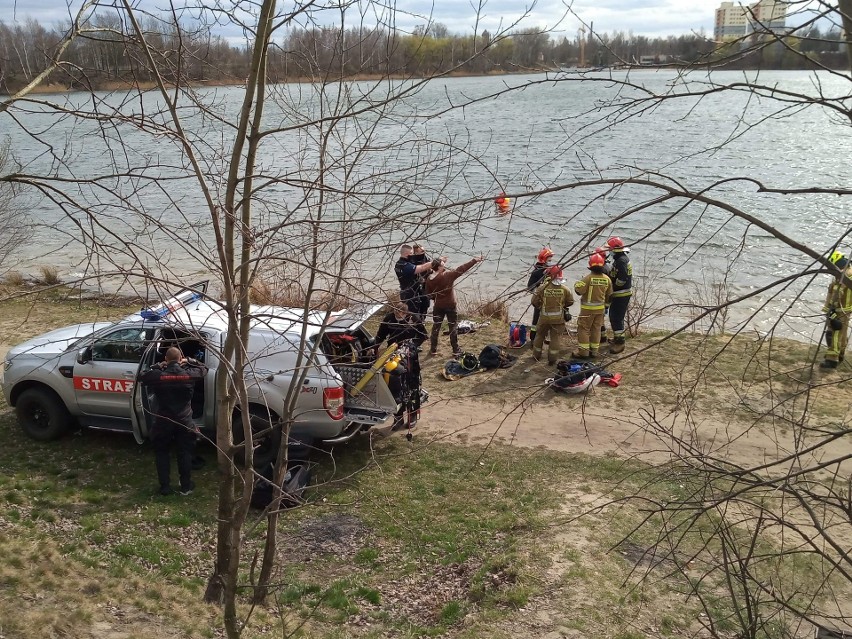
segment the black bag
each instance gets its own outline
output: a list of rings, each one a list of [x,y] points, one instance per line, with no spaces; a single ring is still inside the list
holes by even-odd
[[[564,387],[580,383],[595,373],[602,373],[601,367],[589,362],[569,360],[558,360],[556,366],[557,379],[554,382],[556,386]]]
[[[506,368],[512,366],[517,359],[517,357],[509,354],[505,348],[496,344],[489,344],[483,348],[478,358],[480,366],[487,369]]]
[[[311,475],[308,462],[302,460],[290,462],[282,484],[283,495],[281,501],[281,508],[290,508],[304,503],[304,494],[310,481]],[[272,503],[274,495],[272,479],[275,466],[270,462],[260,474],[261,476],[256,479],[251,498],[251,506],[260,509],[265,509]]]

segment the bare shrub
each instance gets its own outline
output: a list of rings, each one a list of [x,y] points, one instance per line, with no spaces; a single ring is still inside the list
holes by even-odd
[[[266,279],[256,278],[252,283],[250,289],[250,298],[252,303],[264,305],[272,305],[286,307],[303,307],[305,303],[305,294],[300,286],[283,286],[281,282],[275,281],[270,281]]]
[[[61,279],[57,268],[49,265],[42,265],[38,267],[39,275],[38,279],[39,283],[50,286],[56,285],[61,283]]]
[[[508,322],[509,314],[508,304],[503,300],[499,299],[495,299],[485,292],[480,286],[475,286],[472,292],[458,295],[460,299],[459,310],[461,315],[471,317],[491,319],[496,319],[504,322]]]
[[[307,289],[299,280],[288,276],[282,272],[255,278],[250,287],[250,298],[253,303],[263,305],[271,305],[289,308],[304,308],[308,297]],[[350,305],[350,300],[359,298],[357,289],[344,283],[336,293],[332,287],[319,287],[315,285],[310,297],[309,309],[323,311],[338,311],[346,308]]]
[[[22,273],[18,271],[9,271],[4,275],[3,280],[3,284],[8,287],[15,288],[22,288],[26,281]]]
[[[702,281],[692,283],[694,305],[690,310],[692,320],[696,319],[710,309],[711,312],[693,325],[693,331],[709,334],[725,334],[729,317],[729,303],[732,298],[727,275],[711,268],[709,271],[702,269]]]
[[[664,299],[659,286],[661,277],[658,272],[650,271],[635,278],[632,289],[632,294],[625,318],[625,326],[628,336],[636,337],[641,333],[643,328],[661,315],[664,304]]]

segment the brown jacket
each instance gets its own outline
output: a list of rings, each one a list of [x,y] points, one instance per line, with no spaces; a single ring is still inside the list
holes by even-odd
[[[612,282],[606,274],[592,272],[574,284],[574,291],[580,296],[581,310],[580,315],[590,315],[603,314],[607,305],[609,305],[612,294],[613,288]]]
[[[474,266],[477,262],[474,258],[455,269],[449,270],[444,270],[443,273],[435,274],[426,281],[426,292],[434,301],[434,308],[449,309],[455,308],[457,304],[454,293],[453,287],[455,280]]]
[[[532,297],[532,305],[536,308],[541,309],[539,324],[557,324],[564,323],[564,312],[569,309],[574,302],[573,296],[569,289],[553,282],[548,277],[535,291]]]

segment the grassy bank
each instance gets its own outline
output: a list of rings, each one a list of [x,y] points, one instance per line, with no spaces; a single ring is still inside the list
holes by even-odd
[[[691,479],[675,467],[656,469],[611,455],[592,456],[491,445],[486,447],[430,443],[428,420],[410,443],[398,436],[357,439],[344,446],[316,451],[308,504],[282,517],[278,591],[268,606],[254,610],[245,636],[362,637],[608,637],[616,639],[694,636],[710,616],[720,628],[734,629],[721,575],[694,585],[668,561],[655,561],[654,536],[636,527],[647,515],[647,502],[618,501],[633,494],[656,502],[677,502],[689,494]],[[0,633],[4,637],[221,637],[220,610],[200,602],[214,552],[216,513],[216,472],[211,448],[201,450],[208,464],[194,475],[198,490],[187,498],[156,496],[152,451],[128,436],[86,431],[46,445],[23,438],[11,410],[2,404],[0,412]],[[771,346],[741,338],[682,335],[642,354],[606,363],[625,376],[619,389],[603,389],[588,398],[559,396],[541,384],[552,371],[520,349],[515,367],[450,383],[438,377],[446,357],[424,358],[424,382],[435,398],[429,410],[451,412],[471,401],[494,403],[530,402],[564,411],[579,410],[583,401],[629,413],[647,405],[673,411],[691,396],[706,413],[748,418],[768,403],[794,411],[802,385],[819,379],[811,366],[815,350],[804,344],[777,341]],[[64,324],[123,316],[139,305],[102,306],[53,298],[35,303],[0,303],[0,341],[11,344]],[[849,402],[847,383],[822,392],[818,383],[808,405],[825,421],[835,420]],[[496,322],[462,339],[463,348],[476,352],[486,343],[503,343],[506,327]],[[686,539],[677,553],[709,561],[716,543],[698,536]],[[692,587],[719,594],[716,606],[703,610],[687,593]],[[254,512],[248,555],[260,548],[264,525]],[[666,337],[649,333],[629,343],[631,354]],[[715,523],[709,514],[697,531],[711,532]],[[798,580],[814,568],[803,561],[796,570]],[[447,354],[448,338],[442,336],[441,349]]]
[[[636,521],[637,513],[625,510],[561,528],[569,511],[578,513],[592,496],[621,493],[640,480],[621,461],[493,448],[485,455],[469,447],[434,445],[422,449],[392,437],[370,449],[366,438],[334,454],[335,463],[319,454],[309,506],[287,513],[282,522],[281,590],[270,607],[255,611],[248,636],[264,636],[269,629],[302,627],[298,637],[405,636],[518,637],[510,628],[527,628],[520,636],[530,636],[528,611],[553,600],[554,589],[566,595],[549,613],[554,618],[541,626],[573,628],[595,636],[640,637],[642,624],[687,628],[691,607],[676,604],[650,614],[642,609],[650,594],[621,587],[633,561],[611,548]],[[51,444],[36,444],[21,437],[7,410],[0,419],[0,460],[5,472],[0,478],[0,617],[5,637],[99,636],[218,636],[218,610],[200,603],[205,581],[212,560],[215,519],[215,470],[209,466],[195,475],[199,490],[188,498],[155,498],[151,452],[127,437],[86,433]],[[251,546],[259,544],[261,525]]]

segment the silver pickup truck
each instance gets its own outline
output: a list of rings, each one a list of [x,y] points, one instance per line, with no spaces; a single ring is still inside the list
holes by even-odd
[[[339,443],[386,421],[397,409],[397,403],[381,375],[374,375],[358,393],[351,389],[371,367],[370,336],[362,324],[382,307],[375,305],[329,314],[272,306],[253,306],[246,370],[238,371],[218,357],[223,350],[227,321],[220,304],[202,297],[195,289],[187,289],[159,306],[136,313],[114,323],[86,323],[52,331],[10,349],[3,363],[3,392],[9,405],[15,408],[20,426],[29,437],[44,441],[58,438],[74,424],[86,427],[133,432],[140,443],[147,437],[150,398],[135,381],[140,370],[163,359],[169,346],[178,346],[186,356],[201,360],[210,368],[207,377],[198,384],[193,401],[193,418],[198,426],[209,433],[215,429],[217,403],[215,399],[216,378],[220,375],[240,374],[248,385],[248,407],[254,429],[265,436],[256,441],[255,457],[258,464],[273,459],[281,438],[280,420],[286,414],[285,399],[293,383],[300,384],[292,416],[291,436]],[[235,439],[240,439],[242,430],[235,427]]]

